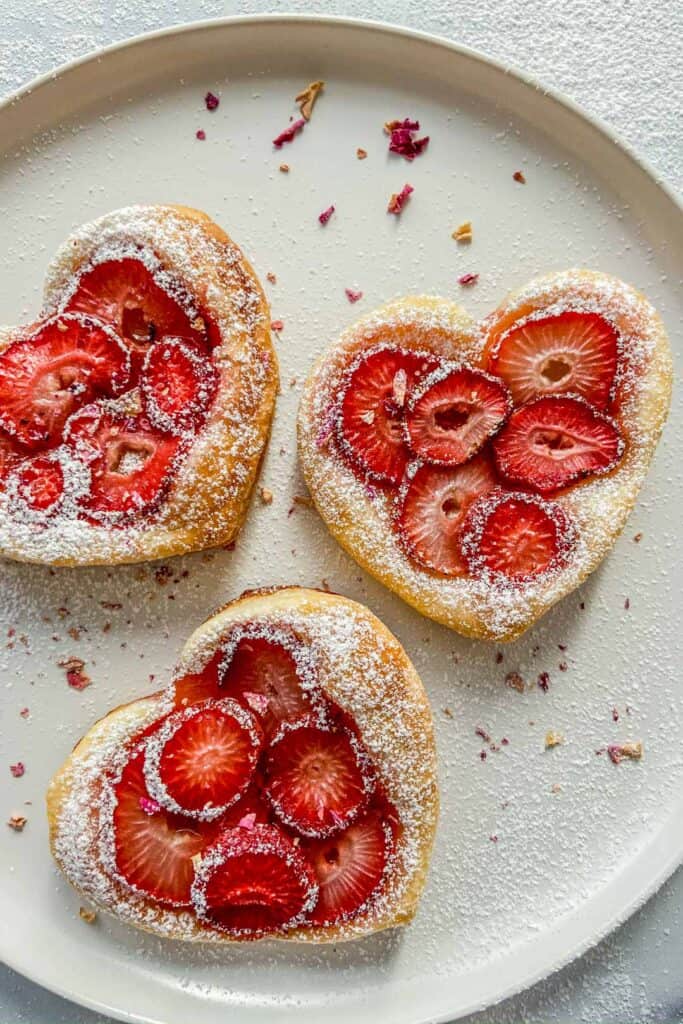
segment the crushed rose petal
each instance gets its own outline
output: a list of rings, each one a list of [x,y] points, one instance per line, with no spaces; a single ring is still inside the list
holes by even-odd
[[[139,804],[144,813],[150,815],[158,814],[161,809],[160,805],[156,801],[142,795],[139,800]]]
[[[83,671],[85,664],[83,660],[76,657],[69,657],[58,662],[58,666],[65,670],[68,685],[74,689],[79,690],[83,690],[89,686],[93,680]]]
[[[289,165],[285,163],[283,163],[278,166],[281,173],[289,173],[290,169]]]
[[[284,324],[282,320],[273,320],[270,325],[271,330],[278,332],[282,331],[284,328]]]
[[[513,179],[517,182],[521,184],[525,184],[526,180],[525,175],[520,171],[518,170],[513,173]]]
[[[366,159],[368,155],[366,150],[360,147],[358,147],[356,151],[356,155],[358,160],[362,160]]]
[[[414,133],[418,131],[420,126],[418,121],[407,118],[402,121],[395,120],[385,123],[384,132],[390,135],[389,151],[398,154],[411,161],[423,152],[429,142],[429,136],[418,139],[414,138]]]
[[[548,692],[550,683],[550,678],[548,672],[542,672],[539,676],[537,681],[538,687],[544,692]]]
[[[22,718],[28,718],[30,713],[29,707],[25,707],[21,709],[19,713]]]
[[[491,743],[491,737],[486,730],[485,730],[480,726],[475,727],[475,735],[479,736],[484,742]]]
[[[335,211],[335,205],[331,205],[326,209],[319,214],[318,219],[321,225],[325,226],[328,222],[332,216]]]
[[[387,212],[397,215],[400,214],[406,202],[414,189],[410,184],[405,184],[399,193],[393,193],[390,198],[387,208]]]
[[[525,685],[523,677],[517,672],[509,672],[505,678],[505,682],[508,687],[512,688],[521,693],[523,693],[525,689]]]
[[[345,290],[345,294],[349,302],[353,304],[357,302],[363,298],[363,292],[359,290],[355,290],[347,287]]]
[[[205,96],[205,104],[208,111],[213,111],[217,109],[220,103],[220,98],[210,91],[208,91]]]
[[[612,744],[607,746],[607,752],[610,759],[614,764],[618,764],[625,758],[636,760],[642,759],[643,753],[643,744],[641,740],[634,742],[628,742],[620,745]]]
[[[18,832],[22,832],[27,822],[27,818],[25,816],[18,814],[12,814],[7,823],[9,827]]]
[[[277,283],[277,279],[276,275],[272,272],[268,272],[266,275],[267,280],[272,284],[276,284]]]
[[[204,141],[206,138],[206,132],[202,129],[198,129],[196,132],[196,138],[201,141]]]
[[[253,831],[255,826],[256,819],[256,815],[254,812],[250,812],[241,818],[238,823],[238,827],[245,829],[248,831]]]
[[[638,532],[635,536],[634,534],[633,541],[636,543],[640,543],[641,539],[642,541],[643,534],[642,532]]]
[[[617,708],[613,706],[612,711],[612,718],[614,722],[618,722],[619,720],[619,713]]]
[[[470,272],[465,274],[458,278],[458,283],[462,286],[471,286],[477,283],[479,277],[479,273],[474,273]]]
[[[273,145],[277,148],[281,148],[286,143],[291,143],[297,134],[299,132],[304,128],[306,121],[302,118],[295,121],[287,128],[280,133],[273,141]]]
[[[25,773],[25,767],[22,762],[18,762],[10,765],[10,770],[12,775],[16,778],[22,777]]]
[[[311,83],[295,97],[295,102],[299,104],[302,117],[307,121],[310,120],[311,114],[316,101],[325,84],[323,80],[318,80]]]

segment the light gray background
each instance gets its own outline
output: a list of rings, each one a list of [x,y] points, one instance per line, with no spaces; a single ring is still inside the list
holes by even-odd
[[[155,0],[154,4],[139,0],[0,0],[0,96],[64,61],[108,43],[149,30],[195,19],[270,11],[350,15],[394,22],[437,33],[512,63],[568,94],[588,111],[604,119],[647,160],[671,187],[683,189],[683,4],[658,0],[523,0],[337,0],[325,4],[291,0],[285,4],[256,0]],[[468,1024],[549,1024],[560,1021],[593,1024],[683,1024],[683,869],[679,871],[653,899],[624,926],[580,960],[524,994],[468,1020]],[[108,1018],[73,1006],[0,967],[0,1024],[108,1024]]]

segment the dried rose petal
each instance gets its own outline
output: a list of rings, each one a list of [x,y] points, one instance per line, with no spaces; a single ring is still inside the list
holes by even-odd
[[[10,767],[11,774],[16,778],[23,776],[25,772],[25,767],[22,762],[18,762],[15,764],[11,764]]]
[[[366,150],[358,146],[356,153],[357,159],[362,160],[366,159],[368,154]]]
[[[414,138],[414,133],[419,130],[419,122],[407,118],[402,121],[394,121],[385,123],[385,130],[390,136],[389,151],[396,153],[411,161],[423,152],[429,141],[429,136],[418,139]]]
[[[302,116],[306,121],[310,120],[312,111],[318,96],[326,84],[321,80],[312,82],[296,96],[295,100],[300,106],[300,112]]]
[[[521,171],[518,170],[513,173],[513,179],[517,182],[522,184],[526,184],[526,179],[524,175]]]
[[[335,211],[335,205],[331,205],[319,214],[318,219],[321,225],[326,225],[332,216]]]
[[[504,679],[507,686],[516,690],[521,693],[523,693],[525,689],[525,685],[523,677],[517,672],[509,672]]]
[[[268,272],[266,275],[267,280],[272,284],[276,284],[277,280],[276,275],[272,272]]]
[[[220,101],[218,97],[210,91],[208,91],[205,96],[205,104],[208,111],[213,111],[217,109],[219,105]]]
[[[256,820],[256,815],[254,812],[250,812],[241,818],[238,823],[238,827],[251,831],[254,829]]]
[[[643,746],[642,741],[624,743],[621,745],[612,744],[607,746],[607,752],[610,759],[614,764],[618,764],[625,758],[636,760],[642,759],[643,753]]]
[[[392,194],[387,208],[387,212],[397,215],[400,214],[406,202],[414,189],[410,184],[405,184],[400,192]]]
[[[419,122],[406,118],[402,120],[395,119],[384,123],[384,130],[386,134],[390,135],[395,131],[400,129],[410,131],[415,131],[419,130]]]
[[[29,707],[25,707],[21,709],[19,713],[22,718],[28,718],[30,713]]]
[[[83,690],[89,686],[92,681],[88,675],[83,671],[85,664],[82,659],[75,657],[60,660],[57,665],[65,670],[67,682],[69,686],[77,690]]]
[[[491,743],[491,737],[486,730],[479,726],[475,728],[475,735],[479,736],[484,742]]]
[[[471,286],[477,283],[479,278],[479,274],[470,272],[463,275],[458,279],[458,283],[462,286]]]
[[[196,138],[201,141],[204,141],[206,138],[206,132],[202,129],[198,129],[196,132]]]
[[[144,813],[151,815],[157,814],[161,810],[160,806],[156,801],[142,795],[139,800],[139,804]]]
[[[350,288],[345,288],[345,293],[347,298],[349,302],[353,304],[357,302],[363,298],[363,292],[359,290],[355,290]]]
[[[7,823],[9,827],[18,832],[22,832],[27,822],[27,818],[19,814],[12,814]]]
[[[272,331],[279,332],[284,329],[284,324],[282,320],[272,320],[270,327]]]
[[[281,148],[283,144],[292,142],[298,132],[299,132],[304,128],[306,121],[302,118],[295,121],[287,128],[280,133],[273,141],[273,145],[277,148]]]
[[[540,689],[544,692],[548,692],[550,683],[549,673],[544,671],[540,674],[538,678],[537,683]]]

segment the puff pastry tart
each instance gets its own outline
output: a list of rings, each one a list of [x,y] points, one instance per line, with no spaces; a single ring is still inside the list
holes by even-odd
[[[539,278],[511,295],[479,325],[454,303],[435,298],[407,298],[390,304],[352,326],[313,369],[304,392],[299,417],[299,449],[303,471],[316,506],[333,535],[362,566],[424,614],[468,636],[505,641],[517,637],[594,570],[620,534],[649,467],[669,407],[672,375],[670,348],[661,319],[646,299],[627,284],[604,274],[578,269]]]
[[[190,941],[217,942],[271,937],[309,942],[339,942],[411,921],[425,880],[439,810],[431,713],[422,685],[402,646],[365,607],[335,595],[293,587],[245,594],[201,625],[184,647],[175,679],[167,690],[118,708],[94,724],[50,783],[47,799],[52,851],[70,883],[97,905],[125,922],[160,935]]]
[[[239,531],[269,432],[277,386],[277,363],[270,340],[266,301],[253,271],[235,244],[204,213],[179,206],[136,206],[116,211],[80,228],[59,250],[48,271],[41,319],[28,327],[0,329],[0,553],[15,559],[62,565],[134,562],[230,542]]]

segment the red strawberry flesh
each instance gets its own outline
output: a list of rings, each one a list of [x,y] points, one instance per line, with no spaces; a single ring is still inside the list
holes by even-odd
[[[378,811],[373,810],[344,831],[326,839],[302,841],[302,849],[312,865],[319,885],[319,899],[310,916],[311,923],[318,925],[329,925],[348,918],[361,909],[378,889],[382,881],[393,846],[390,828]]]
[[[410,454],[405,443],[403,421],[407,395],[417,380],[434,368],[436,361],[433,357],[408,350],[384,347],[361,354],[349,374],[341,404],[338,428],[341,447],[354,466],[371,479],[397,485],[403,476]]]
[[[215,395],[218,383],[218,375],[208,353],[195,344],[172,338],[153,345],[149,350],[144,363],[141,378],[141,390],[145,410],[151,422],[161,430],[173,432],[198,429],[204,421],[208,409]]]
[[[194,876],[193,856],[200,854],[215,834],[215,827],[161,810],[152,814],[144,809],[149,796],[146,788],[143,766],[144,754],[140,753],[125,766],[119,782],[113,787],[116,801],[113,817],[115,862],[118,871],[130,886],[164,903],[182,906],[190,904],[190,889]]]
[[[463,531],[463,549],[470,562],[471,571],[476,574],[483,570],[504,576],[513,581],[526,581],[564,564],[572,539],[572,531],[566,514],[559,505],[528,494],[498,492],[491,497],[482,499],[470,509]]]
[[[64,423],[72,413],[95,398],[119,394],[128,382],[130,370],[129,358],[123,346],[105,325],[85,316],[70,315],[56,317],[39,326],[33,334],[15,341],[0,354],[0,426],[18,442],[34,449],[51,447],[61,442]]]
[[[613,326],[598,314],[572,311],[528,321],[504,334],[501,340],[495,342],[488,361],[488,369],[505,380],[516,404],[526,403],[539,396],[568,392],[578,394],[600,409],[605,409],[609,403],[618,364],[618,336]]]
[[[68,425],[67,439],[90,467],[92,475],[91,492],[84,506],[95,515],[113,513],[124,514],[145,512],[151,509],[161,497],[170,479],[180,442],[177,437],[162,433],[151,426],[143,416],[128,417],[111,412],[104,412],[96,407],[88,407],[71,419]]]
[[[221,692],[225,695],[241,701],[258,715],[265,733],[270,737],[276,732],[282,722],[295,720],[310,710],[310,701],[303,689],[293,654],[278,642],[259,637],[246,637],[238,641],[230,660],[218,673],[221,680]],[[255,696],[262,696],[268,705],[261,704]]]
[[[597,473],[605,473],[615,466],[622,454],[623,446],[619,432],[614,422],[591,407],[585,400],[569,396],[552,396],[536,400],[514,411],[508,422],[494,442],[495,459],[498,470],[511,484],[532,488],[543,494],[550,494],[584,477]]]
[[[406,413],[406,430],[408,443],[412,451],[423,460],[440,465],[458,465],[470,458],[503,424],[510,409],[510,399],[507,389],[503,383],[482,372],[465,367],[450,367],[446,364],[427,377],[411,396]]]
[[[112,325],[131,351],[137,369],[152,343],[168,336],[192,338],[200,343],[205,342],[204,331],[198,331],[179,302],[161,286],[150,270],[139,260],[130,258],[103,262],[82,274],[75,291],[67,305],[68,309],[92,313]]]
[[[372,784],[367,758],[352,734],[342,729],[334,732],[304,720],[292,726],[284,726],[267,752],[264,768],[266,779],[266,793],[279,819],[302,835],[313,837],[322,837],[338,831],[354,820],[366,803]]]
[[[31,510],[42,512],[47,512],[57,505],[64,491],[64,476],[62,467],[59,461],[42,455],[24,461],[18,468],[16,472],[16,495]]]
[[[480,455],[461,466],[447,469],[424,465],[418,468],[412,477],[409,476],[401,495],[396,525],[401,540],[409,555],[426,567],[447,576],[465,575],[469,569],[461,551],[461,532],[465,515],[472,502],[495,487],[497,479],[490,461],[486,456]]]
[[[317,897],[317,887],[314,874],[306,859],[280,829],[274,826],[256,824],[251,828],[236,828],[225,831],[202,859],[192,891],[192,899],[198,917],[220,928],[237,939],[252,939],[278,932],[301,922],[314,904]]]
[[[145,770],[148,778],[150,795],[169,810],[211,820],[217,817],[238,800],[249,784],[254,773],[262,745],[262,733],[254,717],[235,701],[225,700],[193,706],[173,713],[164,720],[158,732],[148,738]]]

